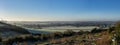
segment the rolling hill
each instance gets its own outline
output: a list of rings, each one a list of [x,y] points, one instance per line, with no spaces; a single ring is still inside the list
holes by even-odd
[[[16,36],[24,34],[30,34],[26,29],[13,25],[5,23],[6,22],[0,22],[0,35],[2,38],[6,38]]]

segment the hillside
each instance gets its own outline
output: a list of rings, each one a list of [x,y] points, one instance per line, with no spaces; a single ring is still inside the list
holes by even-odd
[[[29,34],[29,33],[26,29],[13,25],[2,22],[0,22],[0,36],[4,38],[12,36],[15,36],[23,34]]]

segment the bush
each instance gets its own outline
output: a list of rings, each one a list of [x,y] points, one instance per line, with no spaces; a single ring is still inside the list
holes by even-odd
[[[119,43],[120,41],[120,22],[117,22],[115,26],[116,35],[116,39]]]
[[[81,30],[80,31],[76,33],[79,35],[85,34],[84,33],[84,32],[85,31]]]
[[[115,30],[115,27],[110,27],[109,29],[109,33],[110,33]]]
[[[54,35],[56,38],[60,38],[64,36],[63,35],[61,32],[55,32]]]
[[[42,42],[43,41],[44,41],[48,39],[49,35],[45,34],[41,34],[40,38]]]
[[[97,28],[93,28],[95,29],[92,29],[91,33],[97,33],[97,31],[98,33]]]
[[[0,36],[0,42],[2,42],[2,38]]]
[[[71,30],[66,30],[68,31],[65,31],[63,35],[66,36],[71,36],[75,34],[75,32]]]

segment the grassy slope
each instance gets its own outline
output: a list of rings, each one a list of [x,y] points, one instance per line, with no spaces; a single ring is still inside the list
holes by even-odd
[[[6,31],[13,31],[24,34],[29,34],[29,33],[26,29],[13,25],[1,22],[0,23],[1,24],[5,25],[6,26],[1,26],[0,28],[0,32],[4,31],[8,32]]]
[[[99,45],[108,45],[112,44],[111,39],[112,41],[112,38],[110,34],[106,31],[104,32],[94,34],[90,34],[80,35],[75,35],[70,37],[66,37],[58,39],[52,39],[47,42],[39,44],[37,45],[45,44],[58,45],[96,45],[94,44]]]

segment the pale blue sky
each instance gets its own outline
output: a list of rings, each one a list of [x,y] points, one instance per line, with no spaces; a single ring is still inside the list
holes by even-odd
[[[0,0],[0,18],[5,19],[3,20],[14,21],[110,21],[119,20],[120,18],[120,0]]]

